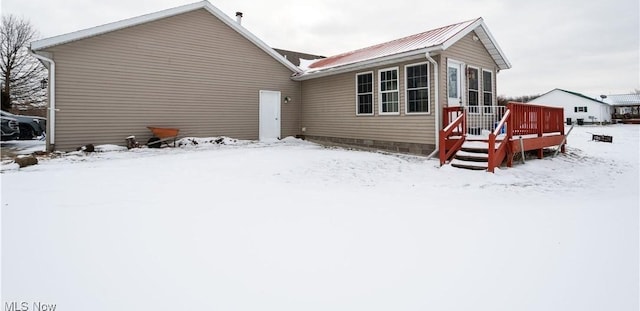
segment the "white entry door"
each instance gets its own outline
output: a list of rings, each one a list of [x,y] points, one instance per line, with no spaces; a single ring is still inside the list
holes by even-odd
[[[463,64],[452,60],[447,60],[447,83],[448,105],[449,107],[456,106],[461,106],[463,102],[463,83],[464,79],[462,78],[463,72]]]
[[[280,115],[281,113],[280,109],[281,93],[278,91],[272,91],[260,90],[259,103],[259,140],[262,141],[280,139],[281,131]]]

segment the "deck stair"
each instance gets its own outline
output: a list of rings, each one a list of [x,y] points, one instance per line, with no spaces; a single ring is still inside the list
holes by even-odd
[[[450,162],[450,165],[454,167],[475,170],[487,170],[488,166],[488,142],[484,140],[466,140],[461,147],[455,154],[453,158]],[[496,148],[500,146],[498,142],[497,144]]]
[[[560,146],[556,149],[565,152],[566,138],[564,127],[564,109],[560,107],[552,107],[514,102],[509,102],[506,107],[500,106],[485,107],[480,110],[476,107],[460,107],[456,106],[443,108],[443,121],[444,127],[440,130],[438,138],[439,159],[441,166],[449,163],[454,167],[493,172],[495,168],[504,164],[508,167],[513,166],[513,156],[518,152],[536,150],[539,158],[543,158],[545,147]]]

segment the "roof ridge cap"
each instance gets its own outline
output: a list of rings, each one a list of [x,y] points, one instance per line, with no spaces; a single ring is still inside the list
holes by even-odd
[[[334,58],[342,57],[353,54],[363,51],[380,47],[388,44],[405,40],[409,38],[416,37],[423,35],[427,33],[434,32],[445,29],[450,28],[456,27],[464,24],[468,24],[470,25],[482,19],[482,17],[472,19],[439,27],[427,30],[422,32],[416,33],[399,38],[379,43],[361,48],[329,56],[322,60]],[[313,64],[309,67],[314,68]]]
[[[479,19],[471,19],[473,20],[469,20],[457,23],[450,24],[448,25],[435,28],[405,36],[395,39],[383,42],[366,47],[351,51],[340,54],[334,55],[336,56],[349,53],[371,48],[382,45],[386,45],[386,44],[403,40],[409,38],[414,37],[430,32],[432,32],[443,29],[461,25],[467,23],[472,23],[478,20]]]

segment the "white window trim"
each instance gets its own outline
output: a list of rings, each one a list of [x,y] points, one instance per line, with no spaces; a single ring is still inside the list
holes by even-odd
[[[492,70],[482,69],[482,81],[481,79],[482,87],[482,104],[481,106],[484,114],[484,107],[486,107],[484,100],[484,96],[485,92],[484,87],[484,72],[487,72],[491,74],[491,97],[492,97],[491,101],[492,101],[490,106],[492,107],[496,106],[496,99],[495,88],[496,90],[494,79],[494,73]],[[491,108],[491,113],[489,114],[495,114],[495,109]]]
[[[396,70],[397,72],[398,82],[398,86],[396,91],[398,94],[398,111],[396,112],[382,112],[382,106],[383,108],[382,101],[382,88],[379,84],[378,91],[378,105],[379,115],[400,115],[401,105],[401,97],[400,88],[401,90],[400,84],[400,82],[401,84],[399,67],[392,67],[390,68],[379,69],[378,72],[378,83],[382,83],[381,73],[387,71]],[[392,93],[388,91],[387,91],[386,93]]]
[[[375,95],[374,97],[375,91],[375,85],[376,81],[375,79],[375,75],[373,71],[366,71],[368,72],[364,72],[356,73],[355,78],[355,101],[356,103],[355,108],[356,116],[374,116],[375,114]],[[372,78],[372,89],[371,93],[372,97],[372,109],[371,113],[359,113],[358,110],[359,106],[358,97],[359,93],[358,92],[358,76],[363,75],[367,75],[365,74],[370,74]]]
[[[421,63],[408,64],[404,66],[404,82],[405,114],[408,115],[431,115],[431,109],[432,98],[431,93],[430,66],[429,62],[419,62]],[[409,112],[408,109],[409,105],[408,101],[408,91],[409,91],[407,82],[408,78],[408,72],[407,68],[417,66],[423,65],[427,64],[427,86],[426,88],[429,94],[428,112]]]
[[[470,91],[468,80],[468,75],[465,71],[465,82],[466,87],[464,91],[464,95],[466,96],[466,105],[469,109],[470,114],[483,114],[483,97],[480,95],[483,95],[483,91],[482,89],[483,85],[482,74],[483,70],[479,67],[467,65],[467,69],[470,68],[474,69],[478,71],[478,89],[476,89],[478,96],[478,103],[476,112],[471,112],[471,106],[469,102],[469,89]]]

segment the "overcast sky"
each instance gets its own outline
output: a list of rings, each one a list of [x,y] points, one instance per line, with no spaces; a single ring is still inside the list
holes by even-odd
[[[399,0],[389,1],[367,0],[267,0],[209,0],[212,4],[234,18],[236,10],[244,12],[243,26],[273,47],[329,56],[470,19],[482,17],[514,68],[498,73],[498,94],[510,96],[541,94],[557,87],[589,95],[628,93],[640,87],[640,9],[638,0],[457,0],[435,1]],[[58,35],[194,2],[193,0],[1,0],[2,15],[12,14],[29,19],[44,38]]]

